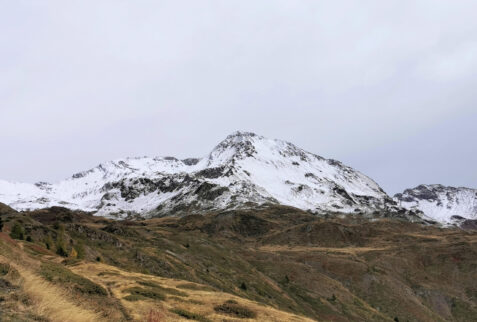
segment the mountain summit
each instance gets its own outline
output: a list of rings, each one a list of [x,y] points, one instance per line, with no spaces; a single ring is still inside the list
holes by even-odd
[[[288,142],[267,138],[250,132],[235,132],[222,141],[205,157],[180,160],[173,157],[154,157],[126,158],[104,163],[90,170],[78,173],[68,179],[54,184],[44,183],[29,184],[0,181],[0,201],[18,210],[34,209],[53,206],[60,206],[94,212],[99,215],[124,218],[131,214],[144,217],[174,215],[180,215],[185,213],[250,207],[269,203],[286,205],[315,212],[363,213],[367,214],[379,211],[399,211],[394,201],[370,178],[339,162],[307,152]]]
[[[460,224],[462,221],[477,220],[477,189],[466,188],[462,187],[450,187],[437,184],[431,185],[420,185],[411,189],[407,189],[402,193],[397,194],[393,197],[399,204],[399,205],[408,209],[421,211],[426,215],[443,224]]]

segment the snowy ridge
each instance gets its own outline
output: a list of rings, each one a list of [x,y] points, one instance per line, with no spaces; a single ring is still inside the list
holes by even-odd
[[[394,196],[395,201],[401,206],[411,210],[419,210],[432,219],[444,224],[451,224],[458,223],[462,219],[477,220],[477,189],[466,188],[462,187],[456,188],[435,184],[433,185],[420,185],[414,188],[405,190],[405,191]]]
[[[75,174],[70,178],[54,184],[45,183],[29,184],[0,181],[0,201],[18,210],[24,210],[60,206],[94,212],[98,215],[124,218],[129,215],[152,216],[179,215],[192,211],[199,212],[244,207],[269,203],[288,205],[317,212],[368,213],[385,210],[398,210],[393,200],[370,178],[334,160],[326,159],[303,150],[288,142],[266,138],[252,133],[237,132],[230,135],[203,158],[181,160],[171,157],[155,157],[127,158],[104,163],[90,170]]]

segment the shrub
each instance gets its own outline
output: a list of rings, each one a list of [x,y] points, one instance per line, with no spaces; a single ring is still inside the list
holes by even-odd
[[[331,302],[335,302],[337,298],[336,298],[335,294],[332,294],[331,298],[327,298],[328,301]]]
[[[184,297],[188,297],[188,294],[173,288],[171,288],[163,287],[156,283],[149,281],[138,281],[137,283],[143,286],[149,287],[153,290],[160,292],[165,292],[163,293]]]
[[[61,224],[58,229],[59,231],[57,235],[56,244],[56,253],[60,256],[64,257],[68,257],[68,252],[65,244],[64,237],[64,228]]]
[[[68,254],[66,248],[61,244],[57,244],[56,254],[58,254],[60,256],[64,257],[68,257]]]
[[[151,289],[146,289],[138,287],[133,287],[125,290],[126,292],[130,293],[130,295],[125,297],[125,299],[131,301],[135,301],[145,299],[147,298],[157,300],[165,300],[165,295],[161,292],[157,290]]]
[[[199,314],[190,312],[186,310],[177,308],[173,309],[170,310],[170,311],[180,316],[190,320],[194,320],[202,322],[209,322],[210,320],[203,316]]]
[[[253,311],[249,309],[244,306],[238,304],[227,302],[226,302],[221,305],[217,306],[214,307],[214,310],[219,313],[227,314],[235,317],[242,318],[255,318],[257,314]]]
[[[0,263],[0,276],[4,276],[4,275],[8,274],[8,273],[10,270],[10,265],[6,263]]]
[[[85,251],[84,244],[81,240],[75,247],[77,254],[77,258],[80,259],[84,259],[85,257]]]
[[[16,222],[12,228],[10,235],[11,238],[16,239],[22,240],[25,238],[24,233],[25,235],[23,227],[17,222]]]
[[[50,250],[53,245],[53,241],[50,234],[48,233],[44,239],[44,242],[47,249]]]
[[[29,242],[33,242],[32,237],[28,235],[26,238],[26,241]]]
[[[228,300],[224,303],[231,304],[238,304],[238,302],[232,299]]]

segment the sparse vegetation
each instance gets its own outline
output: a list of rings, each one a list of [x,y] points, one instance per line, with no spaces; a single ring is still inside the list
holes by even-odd
[[[240,211],[187,218],[167,218],[128,223],[126,228],[119,223],[62,209],[42,210],[35,214],[17,213],[13,216],[2,216],[9,232],[15,223],[19,223],[33,240],[28,243],[13,241],[5,234],[0,234],[0,263],[12,263],[9,267],[0,265],[0,277],[14,287],[15,298],[0,291],[0,311],[13,313],[4,308],[20,305],[26,310],[18,320],[48,319],[54,321],[56,312],[50,308],[35,312],[39,305],[57,305],[53,302],[42,301],[30,287],[27,294],[20,281],[29,273],[44,284],[45,289],[53,290],[67,301],[66,307],[95,316],[87,321],[97,321],[146,320],[151,309],[157,310],[164,320],[179,319],[179,315],[168,309],[186,309],[187,314],[199,314],[211,320],[217,317],[239,319],[239,315],[256,314],[254,319],[265,320],[270,316],[279,321],[292,320],[288,312],[299,315],[296,320],[304,320],[306,316],[319,320],[342,320],[391,321],[398,316],[400,321],[415,320],[431,321],[445,320],[468,321],[477,313],[475,302],[475,281],[477,233],[448,229],[441,229],[392,220],[367,221],[359,218],[318,218],[296,210],[267,208],[262,211]],[[63,238],[68,259],[55,255],[57,238]],[[14,264],[23,276],[12,279]],[[444,280],[442,276],[452,276],[452,282]],[[412,289],[411,293],[401,290]]]
[[[72,248],[70,253],[69,256],[69,257],[74,259],[78,257],[78,254],[75,248]]]
[[[336,301],[336,297],[335,294],[331,294],[333,295],[327,299],[329,302],[335,302]]]
[[[49,263],[43,263],[41,266],[40,274],[47,280],[56,284],[62,285],[74,291],[79,293],[91,295],[105,296],[108,294],[104,288],[88,279],[87,279],[72,272],[60,264],[53,263]]]
[[[45,236],[44,241],[45,247],[49,250],[51,249],[53,245],[53,241],[50,234],[49,233]]]
[[[201,291],[214,291],[214,289],[212,287],[201,285],[190,283],[181,283],[183,284],[179,284],[175,287],[182,289],[194,290]]]
[[[17,221],[17,223],[16,221],[11,229],[10,236],[10,237],[14,239],[22,240],[25,238],[25,234],[23,226]]]
[[[85,250],[84,243],[83,241],[79,241],[77,245],[76,244],[75,249],[77,253],[77,258],[81,260],[85,258]]]
[[[228,301],[213,308],[216,312],[225,314],[230,315],[234,317],[241,318],[255,318],[257,313],[251,310],[246,307],[236,303],[230,302],[232,301]]]
[[[125,292],[130,293],[130,295],[126,296],[125,299],[129,301],[134,301],[147,299],[151,299],[161,301],[165,300],[166,297],[164,293],[159,291],[160,290],[153,289],[149,289],[137,287],[133,287],[125,290]]]
[[[60,256],[64,257],[68,257],[68,252],[66,247],[64,234],[65,234],[64,230],[64,226],[61,224],[57,224],[56,226],[58,231],[56,241],[56,253]]]
[[[0,276],[4,276],[5,275],[9,272],[10,268],[10,265],[6,263],[0,263]]]
[[[202,322],[210,322],[210,320],[203,316],[199,314],[190,312],[186,310],[182,309],[174,308],[176,309],[171,309],[170,311],[182,317],[190,320],[194,320]]]

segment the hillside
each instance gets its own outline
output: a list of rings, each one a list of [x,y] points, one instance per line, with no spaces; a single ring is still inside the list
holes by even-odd
[[[384,218],[368,220],[359,215],[318,217],[295,208],[276,206],[252,210],[240,210],[133,221],[116,221],[58,207],[21,213],[2,205],[0,214],[5,226],[0,234],[1,292],[0,311],[2,320],[101,321],[156,321],[162,319],[174,321],[189,318],[201,321],[257,320],[262,321],[303,321],[307,319],[323,321],[473,321],[477,315],[477,282],[474,277],[477,266],[477,234],[471,231],[422,225],[404,220]],[[25,240],[11,239],[9,235],[16,222]]]

